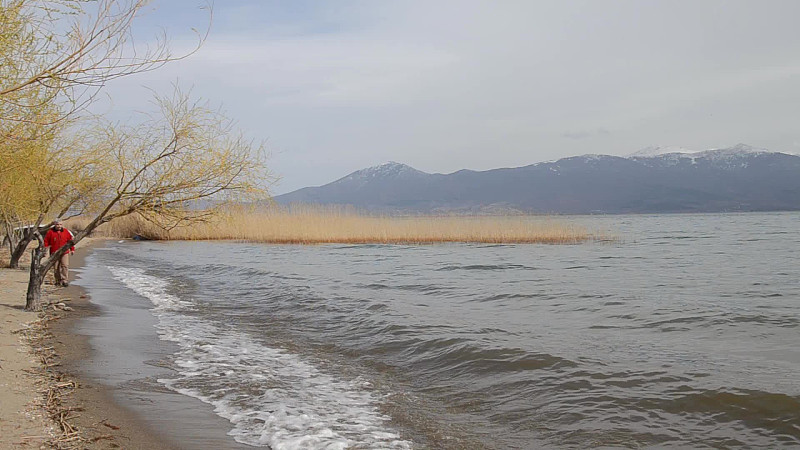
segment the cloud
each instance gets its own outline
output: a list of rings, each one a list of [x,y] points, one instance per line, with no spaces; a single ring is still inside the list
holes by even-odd
[[[562,134],[562,137],[570,139],[580,140],[598,136],[602,136],[610,134],[608,130],[601,128],[596,130],[580,131],[567,131]]]
[[[277,150],[273,168],[283,176],[285,189],[325,183],[360,167],[394,159],[427,171],[448,173],[462,168],[481,169],[520,165],[587,152],[625,154],[658,142],[707,149],[732,140],[731,133],[758,146],[779,149],[794,148],[800,69],[800,30],[793,22],[800,13],[800,2],[777,0],[768,7],[753,2],[736,0],[630,2],[566,0],[559,2],[453,0],[389,2],[343,0],[339,2],[216,2],[214,27],[207,43],[192,57],[140,77],[114,82],[109,91],[120,108],[140,109],[143,94],[138,85],[167,86],[178,77],[198,94],[225,105],[225,109],[256,137],[267,138]],[[166,11],[156,10],[147,20],[181,18],[181,5],[160,0]]]
[[[199,79],[212,76],[222,78],[231,89],[247,89],[280,104],[304,105],[310,107],[341,105],[353,106],[378,104],[388,106],[413,101],[426,86],[438,83],[437,77],[441,76],[455,60],[454,56],[435,48],[378,40],[298,38],[276,42],[255,42],[233,39],[208,44],[193,60],[187,61],[186,70],[199,74]]]

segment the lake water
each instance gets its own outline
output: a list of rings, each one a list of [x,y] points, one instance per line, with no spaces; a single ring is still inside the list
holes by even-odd
[[[498,449],[618,447],[800,447],[800,213],[753,214],[614,216],[564,218],[615,235],[619,240],[575,245],[332,245],[300,246],[221,242],[119,242],[93,251],[79,281],[105,313],[82,324],[98,353],[87,373],[117,388],[119,398],[147,417],[167,415],[189,427],[174,438],[187,448],[235,448],[241,444],[286,449],[393,448]]]

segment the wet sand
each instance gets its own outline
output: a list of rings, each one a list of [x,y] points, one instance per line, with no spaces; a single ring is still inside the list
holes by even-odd
[[[69,423],[79,431],[82,439],[76,448],[89,449],[151,449],[156,450],[177,449],[176,445],[151,428],[134,412],[122,406],[115,400],[111,389],[82,375],[79,368],[91,360],[93,352],[86,337],[73,332],[77,323],[82,319],[99,314],[97,308],[91,304],[83,289],[75,285],[65,288],[57,288],[52,285],[52,275],[48,275],[49,279],[43,287],[43,303],[62,302],[73,310],[55,312],[55,320],[50,321],[50,335],[40,331],[36,336],[45,338],[37,344],[46,347],[52,346],[57,359],[51,370],[61,376],[62,382],[74,381],[77,388],[61,399],[62,406],[73,411]],[[0,449],[26,449],[53,448],[53,442],[61,433],[57,424],[50,419],[44,405],[47,386],[51,381],[42,369],[42,362],[35,356],[31,343],[18,330],[26,329],[30,323],[41,317],[41,313],[23,311],[28,278],[28,269],[0,269],[0,399]],[[80,244],[71,260],[71,269],[81,267],[93,246],[102,245],[102,240],[87,239]],[[21,267],[29,267],[30,261],[28,257],[20,263]],[[163,420],[168,427],[171,418],[164,416]],[[74,280],[76,272],[71,270],[70,281]]]
[[[159,358],[169,346],[157,337],[149,307],[144,309],[123,292],[99,290],[106,298],[93,300],[83,288],[73,283],[68,287],[56,291],[74,309],[51,327],[54,336],[52,344],[62,361],[61,370],[71,379],[78,381],[78,387],[69,400],[82,411],[76,422],[90,442],[89,449],[195,449],[236,450],[252,448],[236,442],[227,433],[231,423],[215,414],[211,406],[196,399],[169,390],[156,380],[161,377],[171,377],[171,371]],[[86,276],[89,269],[85,263],[91,252],[105,245],[108,241],[98,240],[76,252],[71,266],[81,269],[71,273],[71,278]],[[118,303],[121,308],[112,307],[109,303]]]
[[[86,336],[73,332],[79,320],[99,314],[98,308],[91,304],[85,291],[80,287],[73,284],[68,287],[55,290],[52,295],[64,300],[73,310],[51,326],[54,335],[52,345],[61,359],[61,370],[66,377],[77,382],[77,389],[64,402],[67,406],[81,409],[80,415],[73,421],[89,442],[84,447],[91,449],[147,449],[160,450],[179,448],[150,427],[134,412],[118,404],[111,389],[93,380],[89,380],[80,370],[81,365],[91,360],[93,351]],[[78,247],[71,261],[72,268],[81,267],[92,248],[102,244],[102,240],[96,240]],[[73,281],[76,273],[72,271],[70,277]],[[163,417],[164,422],[169,422],[170,417]]]

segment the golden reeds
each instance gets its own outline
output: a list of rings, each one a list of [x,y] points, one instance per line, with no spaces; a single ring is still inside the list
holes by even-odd
[[[583,227],[550,217],[530,216],[406,216],[370,215],[345,208],[325,207],[272,207],[260,210],[245,209],[230,211],[210,221],[170,230],[165,230],[136,216],[125,217],[102,226],[98,234],[111,237],[129,238],[137,235],[147,239],[162,240],[238,240],[269,243],[296,244],[346,243],[419,244],[452,242],[475,243],[546,243],[550,244],[577,243],[598,238]],[[81,225],[80,220],[72,220],[67,225],[79,229]]]

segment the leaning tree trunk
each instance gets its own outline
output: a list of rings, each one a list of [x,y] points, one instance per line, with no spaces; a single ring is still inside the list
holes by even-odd
[[[41,233],[45,233],[49,228],[50,225],[41,226],[38,220],[32,227],[23,229],[22,237],[14,245],[11,254],[9,265],[10,268],[19,268],[19,262],[30,243],[35,238],[40,237]]]
[[[42,265],[41,261],[45,253],[45,246],[41,234],[36,230],[35,235],[39,242],[39,246],[32,250],[32,258],[29,281],[27,290],[25,311],[37,311],[41,310],[41,292],[46,273],[49,268],[49,264]]]
[[[19,262],[23,255],[28,245],[34,237],[26,232],[22,239],[14,244],[11,251],[9,266],[11,268],[19,268]]]

